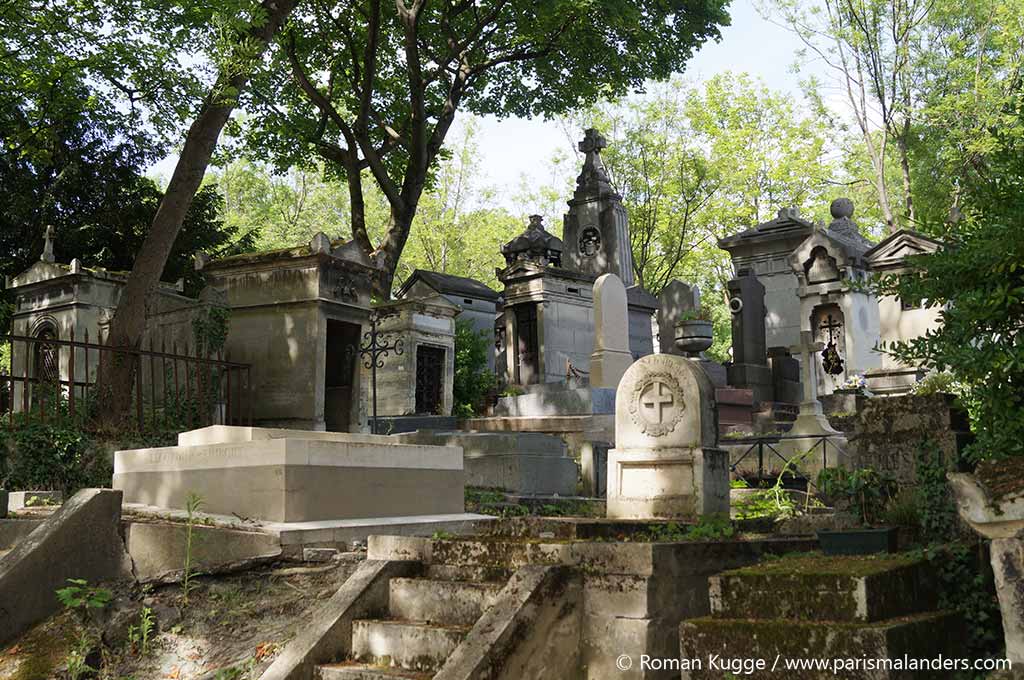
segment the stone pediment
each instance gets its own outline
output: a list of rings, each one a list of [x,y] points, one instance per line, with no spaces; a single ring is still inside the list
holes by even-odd
[[[69,267],[41,261],[37,261],[26,270],[11,279],[8,283],[8,288],[18,287],[49,280],[69,275],[70,271]]]
[[[791,208],[779,210],[776,218],[745,230],[720,239],[718,243],[719,247],[729,252],[744,243],[750,242],[773,241],[779,239],[787,239],[811,233],[814,228],[813,223],[800,217],[799,211]]]
[[[526,275],[539,274],[545,271],[547,267],[528,260],[517,260],[505,268],[497,270],[496,273],[499,280],[504,281],[508,279]]]
[[[839,280],[850,269],[860,264],[860,253],[848,247],[845,241],[836,237],[827,229],[818,228],[798,246],[788,258],[789,264],[794,272],[811,284]]]
[[[350,261],[368,267],[373,266],[369,257],[354,239],[343,242],[336,242],[332,244],[331,253],[334,257]]]
[[[888,237],[865,253],[865,258],[870,268],[876,270],[890,269],[902,266],[908,256],[927,254],[935,252],[941,248],[943,244],[939,241],[912,230],[900,230]]]

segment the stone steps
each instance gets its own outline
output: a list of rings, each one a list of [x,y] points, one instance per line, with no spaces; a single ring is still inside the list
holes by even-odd
[[[343,663],[318,666],[316,677],[322,680],[382,680],[407,678],[411,680],[424,680],[433,676],[463,641],[471,628],[494,603],[509,577],[506,570],[483,567],[432,565],[424,578],[392,577],[388,582],[387,619],[358,619],[351,622],[351,657]]]
[[[470,628],[466,626],[442,626],[418,622],[387,620],[355,620],[352,624],[352,654],[353,660],[379,666],[392,666],[407,670],[426,672],[436,672],[462,641]]]
[[[874,622],[933,610],[937,604],[937,588],[931,570],[921,562],[900,563],[887,560],[879,562],[885,567],[874,573],[845,574],[840,571],[810,573],[776,574],[755,569],[726,572],[709,579],[711,614],[719,618],[768,620],[777,619],[815,621]]]
[[[493,583],[407,578],[393,578],[390,582],[390,612],[392,617],[401,620],[416,621],[449,626],[472,626],[492,603],[502,588],[501,584]]]
[[[833,558],[812,554],[786,557],[709,577],[710,616],[684,620],[679,627],[680,649],[683,658],[735,657],[741,649],[743,658],[756,659],[808,659],[931,659],[941,653],[946,659],[961,655],[964,632],[961,617],[951,612],[935,611],[937,589],[930,564],[919,558],[896,555]],[[831,670],[827,668],[801,669],[801,680],[833,680],[837,678],[886,680],[905,677],[900,671],[857,668]],[[705,668],[691,671],[689,680],[721,678],[721,673]]]
[[[434,673],[405,671],[381,666],[372,666],[363,664],[346,663],[342,664],[331,664],[319,666],[317,676],[318,680],[430,680]]]
[[[792,660],[822,660],[835,659],[856,661],[862,659],[933,659],[941,655],[946,658],[961,656],[965,632],[959,616],[951,612],[931,612],[860,625],[818,621],[763,620],[702,618],[683,621],[680,625],[680,651],[683,658],[707,660],[711,655],[767,660],[768,669],[776,658]],[[833,671],[828,669],[804,669],[789,676],[803,680],[895,680],[911,677],[948,678],[949,674],[909,675],[900,670],[852,668]],[[690,671],[689,680],[721,680],[722,672],[706,667]]]
[[[447,581],[488,582],[505,582],[511,577],[512,571],[503,567],[481,566],[472,566],[449,564],[430,564],[427,568],[425,575],[428,579]]]

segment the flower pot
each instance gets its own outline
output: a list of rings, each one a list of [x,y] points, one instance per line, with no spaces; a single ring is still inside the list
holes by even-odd
[[[886,527],[884,528],[871,528],[836,530],[822,530],[817,532],[817,537],[823,552],[827,555],[863,555],[877,553],[892,553],[897,551],[897,527]]]
[[[712,322],[708,320],[695,319],[678,322],[675,326],[675,339],[676,347],[691,356],[696,356],[711,347],[713,340],[713,329]]]

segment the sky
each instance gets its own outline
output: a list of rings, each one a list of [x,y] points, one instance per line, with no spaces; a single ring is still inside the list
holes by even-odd
[[[734,0],[729,8],[731,25],[722,29],[722,41],[706,44],[694,55],[685,72],[687,79],[698,82],[723,71],[746,72],[761,78],[770,89],[789,92],[795,97],[800,97],[799,79],[810,73],[825,76],[820,66],[810,64],[800,76],[792,70],[802,43],[793,33],[763,18],[756,9],[753,0]],[[511,118],[498,120],[493,117],[480,119],[479,148],[484,175],[477,178],[478,184],[499,187],[517,187],[525,180],[529,186],[552,181],[547,162],[559,146],[566,152],[574,152],[574,142],[557,122],[538,119]],[[177,156],[172,156],[155,164],[146,174],[156,177],[169,178]],[[514,191],[497,191],[498,200],[510,200]],[[582,139],[582,131],[576,136]]]

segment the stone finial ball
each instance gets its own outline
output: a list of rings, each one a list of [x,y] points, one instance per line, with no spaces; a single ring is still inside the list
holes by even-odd
[[[851,218],[854,212],[854,205],[851,199],[843,197],[833,200],[830,205],[830,213],[834,219]]]

